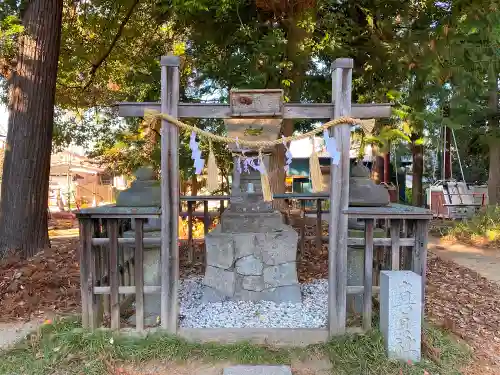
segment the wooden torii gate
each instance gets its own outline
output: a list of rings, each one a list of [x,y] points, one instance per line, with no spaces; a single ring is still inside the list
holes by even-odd
[[[335,137],[341,154],[341,159],[338,165],[331,164],[329,231],[329,306],[328,329],[330,336],[343,334],[346,330],[347,258],[347,213],[349,194],[350,145],[350,125],[346,124],[330,129],[331,136]],[[161,294],[161,327],[173,333],[177,333],[178,307],[179,251],[178,240],[179,192],[178,149],[179,136],[177,127],[169,124],[167,120],[162,120],[161,133],[161,172],[162,214],[161,269],[162,273]],[[391,104],[351,104],[351,91],[353,60],[348,58],[336,59],[332,66],[332,103],[309,104],[285,103],[280,117],[284,119],[333,119],[346,116],[363,119],[384,118],[391,116]],[[161,102],[132,103],[128,102],[118,103],[119,115],[123,117],[142,117],[147,109],[167,113],[176,118],[235,118],[229,104],[199,104],[179,102],[179,73],[180,57],[170,55],[161,57]]]

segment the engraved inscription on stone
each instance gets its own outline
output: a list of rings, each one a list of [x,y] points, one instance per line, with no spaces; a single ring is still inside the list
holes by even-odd
[[[421,358],[421,327],[422,321],[421,310],[421,276],[411,271],[382,271],[380,285],[380,326],[384,339],[388,355],[390,359],[407,360],[418,362]]]

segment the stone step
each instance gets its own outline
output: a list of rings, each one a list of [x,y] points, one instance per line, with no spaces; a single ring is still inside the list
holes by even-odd
[[[262,365],[238,365],[236,366],[226,367],[223,371],[223,375],[292,375],[290,366],[280,365],[282,366]]]

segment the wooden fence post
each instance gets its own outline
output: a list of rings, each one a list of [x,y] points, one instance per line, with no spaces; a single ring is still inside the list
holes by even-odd
[[[401,225],[401,221],[397,219],[391,219],[390,222],[391,249],[391,270],[395,271],[400,269],[400,239]]]
[[[330,202],[329,239],[329,332],[331,336],[345,333],[346,323],[347,263],[347,215],[343,212],[348,209],[349,193],[350,147],[350,125],[344,124],[330,129],[330,136],[336,139],[338,149],[340,153],[340,161],[338,165],[331,164]],[[351,115],[351,88],[353,59],[337,59],[332,65],[332,96],[334,107],[334,118]]]
[[[92,291],[90,290],[91,286],[89,282],[90,257],[92,232],[92,223],[91,219],[80,219],[79,223],[80,235],[79,253],[80,273],[81,292],[82,314],[82,324],[83,328],[89,328],[89,304],[92,299]]]
[[[415,239],[415,243],[412,254],[412,271],[420,275],[422,279],[422,317],[424,317],[425,309],[425,288],[426,284],[427,262],[428,231],[429,224],[429,220],[415,220],[415,229],[414,233]]]
[[[143,240],[144,234],[143,229],[144,223],[144,219],[135,219],[135,266],[136,264],[135,273],[135,281],[136,295],[135,299],[136,313],[136,330],[141,333],[144,329],[144,260],[143,262],[144,256]]]
[[[169,158],[170,153],[169,130],[169,125],[167,121],[162,119],[161,130],[161,239],[162,237],[161,246],[161,327],[168,331],[169,317],[170,285],[171,276],[170,271],[170,229],[171,213],[170,188]],[[167,59],[163,57],[160,62],[161,66],[161,113],[168,113],[167,84],[167,69],[168,61],[163,61]]]
[[[119,289],[120,283],[118,265],[118,219],[110,219],[108,223],[109,251],[110,277],[109,275],[110,283],[110,289],[111,319],[111,329],[116,330],[120,329],[120,312]]]
[[[372,294],[373,279],[372,274],[373,270],[374,232],[374,219],[365,219],[365,243],[364,266],[363,310],[363,330],[367,331],[371,328],[372,312]]]
[[[178,233],[179,229],[180,184],[179,175],[179,130],[175,125],[169,125],[170,161],[170,184],[169,184],[171,204],[170,223],[170,280],[170,290],[168,302],[168,330],[173,334],[177,333],[178,309],[179,253]],[[180,80],[179,73],[180,59],[178,56],[170,55],[162,58],[162,62],[167,66],[167,113],[176,118],[178,117],[179,90]]]

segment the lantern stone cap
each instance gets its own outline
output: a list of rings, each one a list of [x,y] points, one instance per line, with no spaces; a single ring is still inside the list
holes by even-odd
[[[137,180],[143,181],[147,181],[154,180],[154,172],[152,167],[148,166],[144,166],[137,169],[134,174]]]
[[[354,59],[348,58],[337,58],[332,64],[332,70],[336,69],[337,68],[341,68],[352,69],[354,65],[353,60]]]
[[[178,67],[180,64],[180,57],[175,55],[165,55],[167,56],[162,56],[160,60],[160,65],[163,66],[169,66]]]

